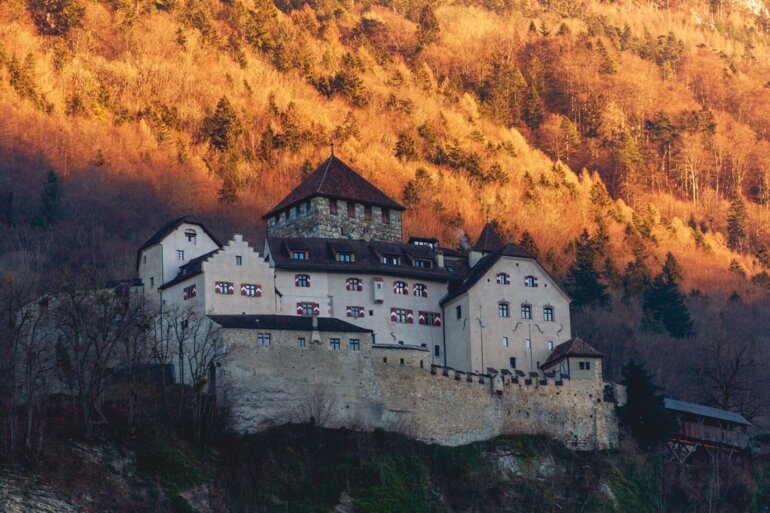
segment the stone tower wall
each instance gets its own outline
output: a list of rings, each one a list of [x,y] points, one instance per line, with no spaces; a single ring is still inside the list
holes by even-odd
[[[367,239],[399,243],[403,242],[401,214],[398,210],[390,209],[390,223],[384,223],[382,219],[382,208],[375,206],[371,206],[371,219],[366,219],[364,205],[355,202],[355,216],[349,217],[347,209],[347,202],[343,200],[337,200],[337,214],[332,214],[330,210],[330,199],[323,197],[315,197],[310,200],[311,208],[309,214],[306,209],[306,203],[301,204],[299,214],[294,207],[288,211],[267,219],[267,228],[268,236],[277,237],[315,237],[339,239]]]

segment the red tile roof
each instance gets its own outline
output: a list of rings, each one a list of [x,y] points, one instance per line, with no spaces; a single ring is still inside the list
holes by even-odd
[[[335,156],[333,154],[272,209],[262,216],[265,219],[315,196],[322,196],[347,200],[352,200],[364,204],[372,205],[399,210],[405,210],[405,207],[394,201],[368,181]]]

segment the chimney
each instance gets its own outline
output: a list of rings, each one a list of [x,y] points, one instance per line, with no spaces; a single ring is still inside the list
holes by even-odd
[[[313,314],[312,319],[312,326],[311,341],[320,345],[321,341],[320,333],[318,329],[318,316]]]
[[[444,256],[443,252],[439,251],[436,254],[436,259],[437,267],[440,268],[444,268],[445,266]]]

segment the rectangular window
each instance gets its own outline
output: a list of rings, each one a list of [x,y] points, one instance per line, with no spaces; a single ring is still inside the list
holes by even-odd
[[[509,285],[510,283],[510,278],[509,274],[505,273],[498,273],[496,276],[496,280],[497,284],[505,285]]]
[[[406,323],[410,324],[413,323],[413,314],[412,310],[405,309],[401,308],[391,308],[390,319],[391,321],[401,323]]]
[[[525,282],[525,287],[538,287],[538,282],[537,277],[530,275],[529,275],[524,278]]]
[[[390,213],[388,209],[383,208],[381,212],[382,212],[382,222],[385,224],[390,224]]]
[[[430,312],[418,311],[418,318],[419,324],[423,325],[432,326],[441,326],[441,314],[437,312]]]
[[[525,342],[525,346],[527,349],[531,349],[532,343],[531,344],[531,339],[526,339]]]
[[[235,262],[237,266],[242,266],[242,257],[240,256],[235,256]]]
[[[507,303],[499,303],[498,305],[498,309],[499,317],[509,317],[510,315],[509,304]]]
[[[301,206],[299,205],[298,204],[295,208],[296,217],[299,218],[301,215]]]
[[[183,300],[186,300],[191,299],[197,296],[197,286],[198,285],[194,284],[183,289]]]
[[[256,284],[242,283],[240,290],[242,296],[251,297],[261,297],[262,293],[261,286],[262,285]]]
[[[420,268],[432,268],[433,266],[433,261],[429,259],[415,259],[415,267]]]
[[[340,339],[336,338],[331,338],[330,341],[330,345],[331,349],[335,351],[339,351],[340,349]]]
[[[269,333],[259,333],[257,336],[258,346],[270,346],[271,342],[271,334]]]
[[[414,285],[414,295],[418,297],[428,297],[428,293],[426,284],[418,283]]]
[[[233,282],[216,281],[214,290],[216,294],[227,295],[232,295],[234,292]]]
[[[553,307],[552,307],[547,306],[543,308],[543,313],[544,321],[554,321],[554,311]]]
[[[297,308],[296,313],[300,316],[307,316],[320,315],[320,307],[318,303],[308,302],[297,302]]]
[[[329,199],[329,204],[330,214],[335,215],[337,215],[338,211],[337,210],[337,200],[333,199]]]
[[[143,257],[143,264],[145,264],[145,266],[147,262],[147,258],[145,254]]]
[[[193,244],[197,243],[196,242],[196,238],[197,234],[195,230],[193,229],[189,229],[185,231],[185,238],[186,236],[188,242],[190,242]]]
[[[434,356],[439,357],[440,355],[440,345],[434,345]]]
[[[360,306],[347,306],[346,311],[347,317],[356,318],[361,318],[365,317],[365,311],[364,307]]]
[[[153,288],[154,288],[154,277],[150,277],[150,287]]]
[[[579,363],[579,369],[582,370],[590,370],[590,362],[586,361],[582,361],[580,362]]]
[[[309,202],[308,201],[305,205],[305,214],[310,214],[311,212],[311,203]]]
[[[178,261],[184,261],[184,251],[182,250],[176,250],[176,257]]]
[[[309,275],[305,274],[299,274],[295,275],[295,287],[304,288],[310,287],[310,279]]]
[[[350,339],[349,342],[349,350],[352,351],[359,351],[360,349],[360,340],[358,339]]]
[[[552,341],[548,341],[547,344],[548,351],[552,351],[554,347],[554,342]]]
[[[347,202],[347,215],[352,218],[355,217],[355,204],[352,202]]]
[[[510,368],[516,369],[516,358],[514,357],[510,357],[509,360]]]
[[[391,265],[400,265],[401,260],[400,256],[392,255],[383,255],[382,259],[382,263],[384,264]]]
[[[298,346],[301,348],[305,348],[306,346],[306,339],[302,337],[298,338]]]
[[[456,317],[457,319],[461,319],[462,317],[462,310],[461,305],[458,305],[456,308]]]
[[[509,347],[509,340],[507,336],[503,336],[501,339],[502,347]]]
[[[393,293],[399,295],[408,295],[409,293],[408,286],[405,282],[401,281],[395,281],[393,284]]]
[[[308,256],[308,252],[303,250],[292,250],[291,253],[291,259],[294,260],[306,260]]]
[[[371,220],[372,218],[372,211],[371,206],[364,206],[364,214],[365,220]]]
[[[521,318],[524,319],[532,319],[532,309],[531,305],[524,304],[522,305],[521,306]]]
[[[354,254],[349,252],[338,252],[336,255],[336,260],[339,262],[349,263],[355,261]]]
[[[358,278],[348,278],[346,281],[346,290],[351,291],[362,291],[362,280]]]

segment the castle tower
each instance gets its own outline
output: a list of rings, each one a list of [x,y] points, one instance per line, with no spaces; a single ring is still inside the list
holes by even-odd
[[[268,237],[290,237],[368,240],[401,243],[403,238],[401,215],[405,208],[390,198],[333,154],[272,209],[263,216],[267,223]]]

